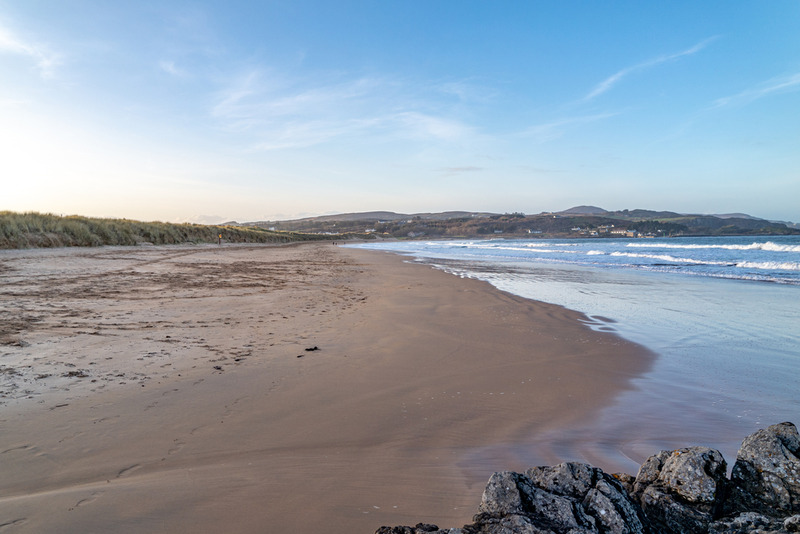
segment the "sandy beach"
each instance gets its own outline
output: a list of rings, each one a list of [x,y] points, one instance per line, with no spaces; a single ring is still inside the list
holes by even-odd
[[[456,527],[470,521],[487,478],[497,469],[525,469],[509,457],[474,454],[482,448],[524,444],[532,435],[572,427],[593,417],[652,364],[653,355],[611,333],[591,330],[587,316],[559,307],[527,300],[497,290],[484,282],[456,277],[392,254],[343,248],[328,243],[287,246],[190,246],[0,251],[0,532],[18,533],[373,532],[378,526],[427,522]],[[547,464],[562,460],[557,449],[542,454]]]

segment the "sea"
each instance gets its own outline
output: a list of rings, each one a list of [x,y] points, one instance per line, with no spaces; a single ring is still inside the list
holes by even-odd
[[[473,452],[473,462],[492,464],[492,459],[513,457],[516,464],[531,466],[569,460],[590,462],[608,471],[634,473],[646,458],[660,451],[702,444],[720,450],[731,468],[743,438],[757,429],[788,420],[800,425],[800,236],[738,237],[728,236],[637,239],[588,238],[558,239],[420,240],[358,244],[359,248],[392,251],[458,276],[484,280],[500,289],[530,299],[561,305],[589,316],[592,328],[613,332],[649,349],[657,355],[651,370],[632,381],[631,386],[594,417],[568,429],[533,435],[525,443],[495,444]]]

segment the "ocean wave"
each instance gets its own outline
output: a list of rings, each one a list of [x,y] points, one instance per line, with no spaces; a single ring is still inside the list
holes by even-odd
[[[522,243],[516,242],[518,247],[523,247],[519,250],[530,249],[537,250],[548,247],[577,247],[581,245],[578,243],[556,243],[548,242]],[[492,241],[478,242],[473,242],[463,243],[474,248],[489,249],[498,249],[503,250],[507,249],[506,243],[514,243],[514,241],[496,240],[490,240]]]
[[[485,248],[488,250],[509,251],[517,252],[534,253],[544,253],[567,254],[578,254],[581,252],[577,251],[559,249],[555,249],[537,248],[533,249],[523,246],[524,247],[500,246],[493,246]]]
[[[762,243],[755,242],[750,244],[744,245],[703,244],[687,244],[643,243],[630,243],[625,246],[632,248],[651,248],[674,249],[713,249],[736,250],[759,250],[771,252],[800,252],[800,245],[783,245],[769,241]]]
[[[756,282],[765,282],[776,283],[784,285],[800,285],[800,280],[793,277],[787,277],[777,276],[773,273],[757,274],[753,271],[741,271],[727,270],[719,272],[704,271],[682,271],[683,275],[705,278],[723,279]],[[648,266],[642,265],[630,265],[629,267],[637,268],[653,272],[675,273],[675,266],[653,265]]]
[[[525,246],[531,248],[536,248],[549,246],[562,247],[576,247],[581,245],[578,243],[526,243]]]
[[[730,262],[723,262],[677,257],[665,254],[647,254],[623,252],[612,252],[609,256],[618,257],[639,258],[660,260],[668,262],[679,263],[701,264],[708,265],[730,265]]]
[[[737,262],[736,267],[742,268],[770,270],[787,271],[800,271],[800,263],[796,262],[755,262],[746,261],[742,262]]]

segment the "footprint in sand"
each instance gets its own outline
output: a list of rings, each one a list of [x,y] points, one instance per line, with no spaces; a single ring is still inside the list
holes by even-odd
[[[27,522],[27,518],[19,518],[21,519],[16,519],[8,522],[0,523],[0,531],[4,530],[8,527],[20,526],[21,525]]]
[[[109,416],[96,419],[92,421],[92,424],[102,423],[108,421],[109,421],[121,418],[120,417],[119,415],[115,415],[113,416]]]
[[[116,478],[121,478],[127,476],[134,471],[139,469],[142,466],[139,464],[135,464],[133,465],[125,468],[119,471]]]
[[[73,507],[69,509],[70,511],[74,509],[79,507],[84,506],[93,502],[100,496],[104,493],[102,492],[93,492],[89,497],[82,499],[76,503]]]
[[[13,447],[0,451],[0,454],[4,454],[15,451],[19,451],[33,449],[33,445],[31,444],[25,444]]]
[[[174,442],[174,446],[168,450],[167,454],[170,455],[174,454],[180,451],[186,444],[185,442],[179,439],[175,439]]]

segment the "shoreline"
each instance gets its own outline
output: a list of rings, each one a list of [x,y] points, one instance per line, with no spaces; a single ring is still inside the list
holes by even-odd
[[[400,255],[313,244],[290,247],[254,246],[83,250],[60,268],[46,263],[47,253],[25,265],[25,277],[14,271],[25,263],[0,254],[0,276],[13,282],[1,297],[32,320],[19,335],[20,346],[0,344],[1,365],[20,370],[5,377],[25,379],[48,360],[56,374],[84,370],[86,376],[56,377],[39,394],[0,406],[4,432],[0,440],[2,494],[0,512],[7,521],[18,521],[9,532],[99,531],[242,532],[286,529],[373,532],[378,526],[420,519],[441,524],[463,524],[473,515],[476,498],[492,470],[519,468],[501,454],[476,459],[473,451],[489,445],[522,443],[533,434],[571,427],[597,414],[652,365],[653,354],[613,334],[593,331],[583,314],[507,294],[482,281],[463,279],[427,266],[410,264]]]

